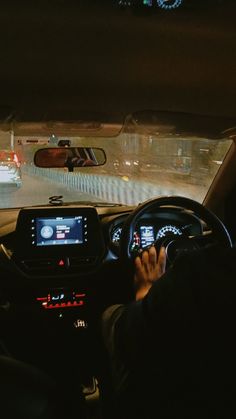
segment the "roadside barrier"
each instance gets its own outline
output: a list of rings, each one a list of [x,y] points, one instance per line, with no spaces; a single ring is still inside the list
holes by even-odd
[[[91,195],[92,199],[96,198],[103,201],[115,203],[122,203],[126,205],[137,205],[137,204],[153,197],[168,195],[181,195],[186,196],[187,193],[190,198],[200,200],[204,198],[203,192],[200,186],[187,185],[183,184],[181,187],[178,183],[178,188],[170,182],[168,182],[164,185],[155,185],[154,183],[135,180],[131,180],[127,177],[111,176],[104,174],[96,174],[76,172],[66,172],[63,170],[47,169],[35,167],[34,165],[25,165],[21,170],[27,174],[45,178],[54,183],[61,184],[72,190],[77,190]]]

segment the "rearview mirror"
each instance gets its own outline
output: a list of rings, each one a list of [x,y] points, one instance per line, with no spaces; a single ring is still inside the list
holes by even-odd
[[[34,156],[34,163],[37,167],[48,168],[68,168],[68,171],[72,172],[76,167],[84,167],[99,166],[105,164],[106,160],[106,156],[104,150],[100,148],[88,147],[61,147],[57,148],[55,147],[53,148],[46,148],[37,150]]]

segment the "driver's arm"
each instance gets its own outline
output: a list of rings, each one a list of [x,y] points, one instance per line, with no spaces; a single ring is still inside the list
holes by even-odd
[[[161,407],[154,400],[166,400],[167,395],[177,395],[177,400],[182,400],[185,407],[185,392],[191,397],[195,394],[205,400],[213,400],[211,405],[215,406],[222,393],[221,383],[228,381],[225,365],[229,348],[233,348],[232,355],[229,359],[230,371],[236,371],[232,367],[235,356],[234,333],[236,291],[235,270],[236,250],[211,246],[206,249],[185,253],[178,257],[170,268],[156,280],[156,269],[160,274],[164,269],[165,255],[159,254],[157,262],[158,267],[153,265],[155,253],[143,256],[140,260],[135,260],[135,282],[137,287],[136,300],[128,304],[112,306],[105,311],[103,317],[103,338],[109,354],[113,392],[118,403],[122,400],[120,410],[127,410],[126,405],[129,401],[132,411],[137,406],[134,417],[139,417],[139,402],[154,402],[155,409]],[[148,394],[153,390],[151,398]],[[219,396],[214,395],[219,390]],[[182,416],[178,414],[170,417]],[[234,372],[230,376],[236,376]],[[141,393],[138,392],[141,385]]]
[[[134,282],[136,291],[135,296],[136,294],[136,301],[143,299],[155,281],[159,279],[165,272],[166,264],[166,252],[164,247],[161,247],[160,251],[158,255],[154,246],[150,246],[152,247],[148,250],[144,251],[141,256],[137,256],[135,260],[135,271]]]
[[[189,320],[194,310],[198,310],[197,305],[201,308],[205,303],[203,299],[210,299],[213,291],[218,294],[216,298],[220,299],[221,287],[224,289],[225,276],[231,278],[234,270],[235,249],[227,249],[213,246],[208,248],[183,254],[177,258],[171,267],[163,274],[165,267],[165,254],[162,250],[157,258],[154,248],[143,254],[141,259],[136,259],[135,266],[136,301],[125,305],[121,304],[109,307],[103,314],[102,326],[104,339],[109,352],[114,349],[121,357],[129,362],[135,363],[144,349],[142,343],[146,341],[147,347],[151,339],[160,338],[160,334],[168,330],[170,334],[178,328],[182,321]]]

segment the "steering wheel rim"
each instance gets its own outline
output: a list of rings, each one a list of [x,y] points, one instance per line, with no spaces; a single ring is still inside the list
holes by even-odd
[[[136,224],[142,215],[150,211],[155,208],[168,207],[168,206],[185,210],[189,210],[193,212],[195,216],[196,216],[206,223],[211,229],[213,238],[214,236],[217,242],[226,247],[232,247],[232,242],[229,234],[224,224],[215,214],[198,202],[189,198],[178,196],[168,196],[162,197],[153,198],[139,205],[128,217],[123,225],[120,243],[120,254],[122,258],[128,262],[133,258],[130,249]]]

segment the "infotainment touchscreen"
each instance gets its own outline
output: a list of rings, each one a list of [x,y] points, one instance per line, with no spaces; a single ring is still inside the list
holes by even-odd
[[[98,266],[105,254],[106,250],[101,222],[96,208],[88,206],[56,206],[25,208],[21,209],[18,216],[16,227],[16,245],[13,257],[15,261],[20,263],[21,268],[25,271],[37,275],[43,272],[47,275],[53,275],[57,274],[59,269],[62,274],[83,275]],[[26,237],[22,245],[22,237]]]
[[[32,245],[41,246],[68,245],[83,244],[87,242],[87,217],[81,216],[50,217],[41,218],[37,218],[32,219],[32,236]]]

